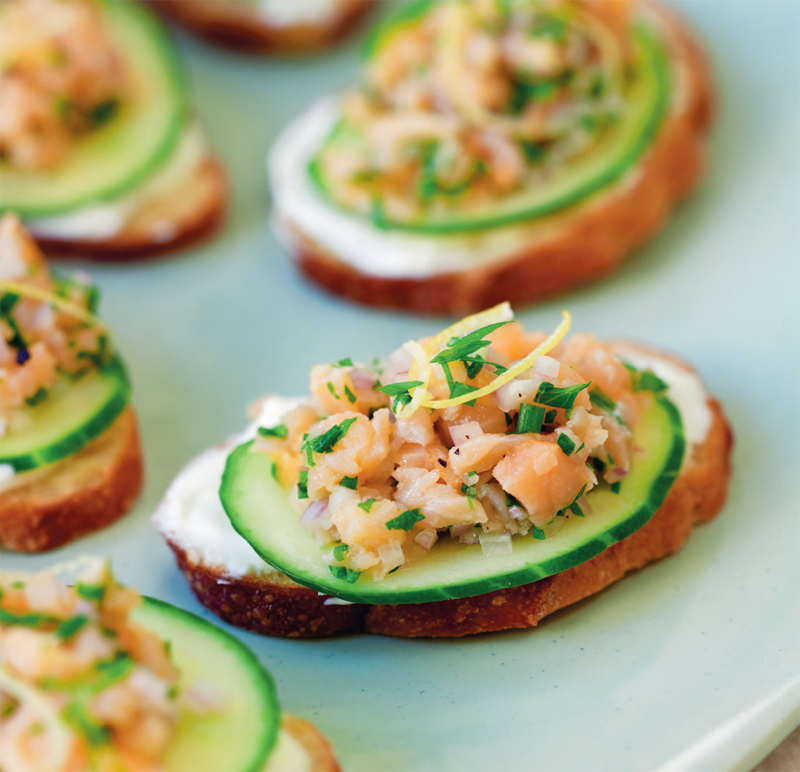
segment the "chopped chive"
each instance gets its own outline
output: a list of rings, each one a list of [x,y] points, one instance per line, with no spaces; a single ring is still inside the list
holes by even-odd
[[[616,401],[609,397],[599,386],[595,386],[589,390],[590,403],[599,409],[612,414],[616,409],[617,405]]]
[[[610,486],[611,491],[616,494],[620,493],[621,485],[621,481],[613,482]]]
[[[89,617],[82,615],[78,615],[61,623],[55,631],[56,636],[61,639],[66,641],[72,638],[84,627],[89,623]]]
[[[320,454],[332,452],[334,448],[346,435],[351,425],[357,420],[357,415],[329,428],[325,433],[324,433],[313,438],[305,439],[302,449],[306,452],[309,466],[314,466],[312,451]]]
[[[345,555],[349,548],[349,545],[345,544],[340,544],[335,546],[333,550],[333,555],[336,560],[340,562],[344,559]]]
[[[504,491],[505,497],[506,506],[510,508],[514,506],[522,508],[522,505],[520,501],[512,495]]]
[[[545,415],[545,407],[523,403],[519,407],[519,411],[516,432],[520,434],[529,433],[537,433],[541,432],[543,420]]]
[[[107,588],[105,585],[84,583],[78,582],[76,586],[76,591],[79,596],[87,600],[94,602],[100,602],[105,596]]]
[[[346,397],[351,404],[355,404],[357,398],[355,394],[351,390],[348,385],[344,385],[344,392]]]
[[[377,500],[373,498],[370,498],[365,501],[356,505],[361,509],[367,513],[370,512],[373,505]]]
[[[567,457],[572,455],[576,448],[576,444],[567,434],[562,432],[559,435],[557,443]]]
[[[110,735],[107,729],[93,718],[88,709],[84,704],[74,701],[67,704],[62,713],[64,720],[84,736],[91,747],[96,747],[108,744],[110,740]]]
[[[545,413],[544,424],[553,424],[556,420],[557,414],[557,410],[550,410]]]
[[[326,385],[327,385],[328,391],[333,395],[335,399],[339,400],[340,396],[338,395],[332,382],[328,381]]]
[[[264,437],[272,437],[284,439],[288,436],[288,429],[284,424],[280,424],[274,427],[258,427],[258,434]]]
[[[344,477],[339,484],[343,487],[353,490],[357,489],[358,485],[358,477]]]
[[[390,520],[385,523],[386,528],[390,530],[403,530],[407,532],[411,530],[416,523],[424,519],[424,517],[420,512],[420,507],[415,509],[407,510],[396,517]]]
[[[47,397],[48,393],[48,388],[42,387],[36,391],[33,395],[25,399],[27,405],[33,407],[39,404]],[[18,357],[19,360],[19,354]]]
[[[299,473],[297,488],[298,499],[308,499],[309,497],[307,488],[308,478],[308,470],[301,470]]]
[[[504,413],[507,428],[508,427],[510,427],[513,422],[513,417],[508,413]]]
[[[332,365],[335,367],[352,367],[353,365],[352,359],[350,357],[340,360]]]
[[[543,530],[533,525],[533,535],[534,539],[539,540],[545,540],[545,535]]]

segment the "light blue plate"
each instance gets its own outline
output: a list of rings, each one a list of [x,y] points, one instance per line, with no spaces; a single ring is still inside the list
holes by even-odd
[[[275,675],[284,708],[314,722],[332,739],[346,770],[747,770],[800,721],[800,516],[798,435],[800,223],[800,7],[790,0],[683,2],[687,15],[709,44],[721,88],[720,120],[713,138],[709,178],[660,236],[611,279],[520,314],[529,327],[552,328],[565,305],[573,312],[575,329],[590,329],[602,337],[633,337],[679,353],[699,367],[711,390],[726,407],[736,434],[735,475],[727,508],[716,521],[697,530],[682,551],[530,630],[451,641],[411,641],[365,636],[310,642],[242,636]],[[208,246],[164,261],[118,267],[89,266],[105,292],[102,309],[131,368],[146,449],[148,482],[134,512],[117,526],[48,557],[2,556],[4,566],[36,568],[86,551],[110,555],[123,582],[204,615],[148,519],[171,478],[190,457],[243,426],[246,403],[265,392],[303,393],[312,363],[385,354],[406,340],[438,330],[444,322],[362,309],[321,294],[297,277],[268,231],[263,155],[282,125],[320,93],[346,84],[354,76],[358,42],[319,58],[275,61],[241,58],[181,37],[200,111],[231,174],[234,194],[228,228]]]

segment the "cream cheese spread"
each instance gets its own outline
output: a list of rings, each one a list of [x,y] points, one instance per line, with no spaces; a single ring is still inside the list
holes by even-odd
[[[178,475],[168,489],[163,500],[153,516],[154,525],[166,538],[186,552],[190,561],[217,568],[227,578],[240,578],[248,574],[263,576],[280,573],[266,563],[232,527],[219,499],[219,488],[228,455],[236,446],[253,438],[259,426],[273,426],[279,423],[283,415],[297,405],[299,401],[268,396],[263,402],[260,414],[245,431],[206,451],[189,463]]]
[[[302,744],[288,732],[280,729],[276,744],[271,753],[267,764],[262,772],[311,772],[313,768],[312,760],[309,754]]]
[[[245,432],[204,453],[188,464],[173,482],[152,520],[161,533],[188,554],[191,560],[221,571],[225,577],[233,579],[242,577],[249,573],[261,576],[281,573],[264,562],[243,538],[233,529],[220,503],[218,491],[227,456],[235,446],[254,437],[257,426],[272,426],[278,424],[284,414],[297,405],[299,401],[270,396],[263,401],[260,414]],[[669,385],[668,395],[680,412],[688,445],[702,443],[710,427],[712,416],[707,404],[707,393],[698,376],[667,359],[621,344],[613,348],[628,362],[638,368],[650,368]]]
[[[87,206],[78,210],[59,215],[26,220],[25,224],[35,237],[80,241],[107,241],[118,235],[139,213],[153,202],[161,199],[173,192],[178,193],[192,178],[209,153],[208,143],[199,123],[195,121],[187,126],[172,155],[154,174],[133,190],[113,200]],[[166,241],[174,237],[169,220],[165,220],[162,228],[155,228],[154,236],[156,240]]]
[[[261,19],[271,26],[279,27],[314,26],[323,24],[333,17],[341,3],[340,0],[257,0],[254,4]]]

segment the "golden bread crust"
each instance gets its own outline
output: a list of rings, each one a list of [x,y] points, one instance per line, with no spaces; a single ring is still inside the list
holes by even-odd
[[[22,552],[42,552],[52,550],[80,537],[105,527],[119,519],[130,507],[141,489],[143,474],[142,456],[136,418],[133,408],[128,407],[109,429],[72,456],[43,468],[23,473],[14,478],[13,487],[0,491],[0,544],[5,549]]]
[[[330,742],[320,733],[318,729],[308,722],[294,716],[283,714],[281,729],[287,732],[304,747],[310,758],[310,772],[341,772],[341,768],[337,760]]]
[[[333,17],[318,24],[305,24],[282,27],[270,25],[260,18],[255,10],[235,3],[205,0],[149,0],[159,11],[212,43],[242,52],[260,54],[291,54],[308,53],[321,50],[331,46],[350,34],[374,4],[375,0],[347,0]]]
[[[209,156],[198,168],[193,178],[177,196],[172,189],[155,199],[138,213],[115,238],[104,241],[63,240],[36,236],[37,242],[48,257],[78,256],[99,261],[127,261],[152,257],[197,243],[210,237],[224,222],[228,193],[227,174],[217,157]]]
[[[691,30],[676,14],[650,2],[646,8],[656,16],[665,31],[671,59],[675,64],[684,88],[680,103],[672,106],[650,149],[635,169],[606,191],[559,213],[536,221],[543,227],[532,230],[530,246],[504,260],[468,270],[434,275],[422,278],[382,277],[363,274],[312,240],[291,220],[280,221],[298,266],[308,278],[333,293],[362,304],[428,313],[465,315],[507,300],[517,305],[549,298],[615,271],[626,257],[661,229],[677,203],[697,185],[705,169],[705,139],[713,119],[715,100],[711,69],[702,47]]]
[[[229,578],[220,570],[194,561],[174,542],[169,542],[181,568],[198,600],[230,624],[263,634],[305,638],[357,631],[404,637],[457,637],[478,633],[536,626],[542,618],[604,589],[628,573],[680,549],[694,527],[715,517],[724,505],[731,470],[732,432],[718,401],[707,400],[713,420],[703,443],[690,448],[690,455],[661,507],[645,526],[581,565],[531,584],[468,598],[416,604],[388,605],[325,605],[325,597],[278,574],[259,577]]]

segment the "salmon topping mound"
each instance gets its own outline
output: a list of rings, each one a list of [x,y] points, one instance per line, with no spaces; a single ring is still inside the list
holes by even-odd
[[[79,274],[70,279],[56,278],[51,275],[47,262],[35,243],[25,231],[16,217],[8,215],[0,219],[0,436],[4,435],[16,410],[27,405],[35,405],[43,400],[57,383],[60,373],[74,379],[109,362],[111,355],[107,330],[94,316],[99,297],[98,291],[87,276]]]
[[[460,322],[432,339],[408,342],[383,362],[364,367],[347,359],[311,369],[311,397],[284,416],[279,427],[260,427],[251,452],[267,453],[275,462],[275,473],[304,525],[314,532],[334,575],[354,583],[363,571],[376,580],[424,559],[439,538],[450,537],[482,547],[485,552],[512,551],[514,538],[548,539],[571,516],[592,516],[584,496],[598,484],[617,486],[630,470],[633,432],[652,394],[666,387],[653,373],[635,371],[590,334],[578,334],[561,343],[567,323],[552,335],[525,332],[506,304]]]
[[[130,86],[125,66],[103,21],[102,15],[93,0],[4,0],[0,9],[0,24],[3,30],[3,48],[0,66],[0,158],[12,167],[28,171],[39,171],[55,167],[65,158],[76,139],[108,122],[118,111]]]
[[[411,222],[427,214],[487,205],[543,180],[571,159],[592,150],[625,107],[626,59],[630,50],[630,0],[514,0],[458,0],[431,4],[421,17],[400,23],[382,39],[366,67],[362,84],[345,95],[342,101],[342,119],[314,162],[336,202],[381,221]]]

